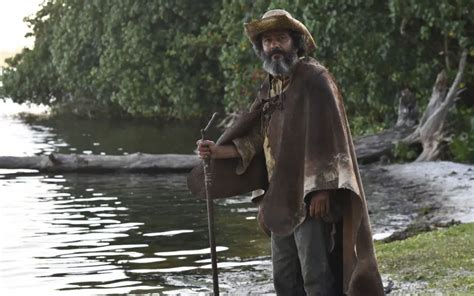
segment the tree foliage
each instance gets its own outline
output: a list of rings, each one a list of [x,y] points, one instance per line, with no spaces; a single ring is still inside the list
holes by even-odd
[[[453,77],[462,48],[468,48],[471,62],[474,55],[473,36],[474,2],[469,0],[442,0],[434,2],[426,0],[301,0],[289,1],[249,0],[193,1],[187,0],[123,1],[101,0],[47,0],[37,14],[27,20],[36,39],[34,50],[26,50],[9,60],[3,75],[3,94],[18,102],[44,103],[60,109],[90,116],[108,114],[181,119],[195,117],[207,117],[210,112],[221,109],[229,112],[246,108],[252,100],[256,89],[264,76],[260,64],[243,32],[243,23],[258,18],[268,9],[285,8],[302,21],[312,33],[318,46],[315,55],[334,75],[342,91],[356,131],[362,133],[392,124],[395,118],[395,99],[398,92],[407,88],[414,92],[421,103],[425,103],[438,72],[445,68]],[[473,69],[469,66],[464,80],[466,85],[472,83]]]
[[[207,23],[213,23],[212,19],[218,17],[214,11],[220,7],[220,3],[204,1],[197,2],[165,0],[153,1],[49,0],[44,3],[42,8],[34,17],[27,19],[35,37],[35,46],[33,50],[27,50],[7,61],[9,66],[2,77],[5,95],[17,102],[45,103],[56,108],[90,116],[107,114],[170,118],[186,118],[200,116],[204,111],[220,107],[217,101],[223,94],[223,85],[218,58],[220,36],[206,29]]]

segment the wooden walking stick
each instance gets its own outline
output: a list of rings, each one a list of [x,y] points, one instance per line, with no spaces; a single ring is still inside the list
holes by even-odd
[[[218,273],[217,266],[216,248],[214,232],[214,218],[213,201],[210,195],[209,191],[212,184],[212,178],[210,166],[210,157],[205,157],[203,160],[204,173],[205,189],[207,206],[208,220],[209,243],[210,247],[211,259],[212,270],[213,280],[213,287],[214,295],[219,295]],[[212,117],[207,125],[204,129],[201,129],[201,134],[203,142],[205,139],[205,134],[212,125],[216,118],[219,113],[213,113]]]

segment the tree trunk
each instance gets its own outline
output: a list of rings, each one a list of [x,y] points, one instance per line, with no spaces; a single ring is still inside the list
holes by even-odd
[[[399,103],[398,110],[398,117],[397,121],[395,125],[396,128],[408,127],[412,127],[416,125],[419,119],[419,112],[417,103],[415,95],[408,89],[403,89],[405,90],[401,91],[398,99]]]
[[[419,125],[413,133],[404,140],[409,143],[420,142],[423,147],[423,152],[418,157],[416,161],[426,161],[438,159],[442,144],[444,140],[444,131],[443,131],[445,120],[449,110],[454,104],[456,98],[460,90],[459,85],[463,77],[467,56],[467,50],[464,50],[461,55],[457,74],[448,92],[447,89],[447,76],[445,71],[442,71],[438,76],[433,89],[427,109],[423,115]]]

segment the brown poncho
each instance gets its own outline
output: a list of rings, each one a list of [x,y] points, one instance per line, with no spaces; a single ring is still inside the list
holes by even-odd
[[[305,197],[308,193],[319,190],[332,190],[331,198],[338,201],[343,210],[343,216],[340,228],[342,236],[341,248],[336,256],[342,257],[342,290],[349,295],[384,295],[383,288],[376,262],[366,203],[344,107],[337,88],[329,72],[315,60],[311,58],[304,58],[295,66],[288,88],[282,93],[279,101],[281,105],[273,111],[268,126],[269,143],[275,159],[275,168],[270,180],[268,182],[263,153],[257,153],[244,173],[236,174],[239,159],[216,159],[211,162],[213,184],[210,191],[212,198],[223,198],[246,193],[261,188],[266,192],[260,203],[260,214],[264,224],[270,231],[281,235],[290,234],[294,228],[304,221],[306,213]],[[244,136],[256,125],[261,125],[263,104],[269,93],[269,80],[263,84],[250,111],[242,116],[217,141],[218,145],[230,144],[233,139]],[[202,166],[198,166],[191,173],[188,180],[188,186],[194,195],[205,198]]]

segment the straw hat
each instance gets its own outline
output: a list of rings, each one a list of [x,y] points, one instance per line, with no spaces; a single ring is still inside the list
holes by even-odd
[[[260,20],[253,21],[244,24],[245,28],[245,32],[248,37],[253,44],[255,44],[259,41],[258,36],[262,33],[266,31],[278,29],[287,29],[295,31],[301,33],[306,43],[308,52],[313,51],[316,47],[315,42],[307,28],[299,21],[291,16],[291,14],[286,11],[282,9],[275,9],[269,11],[264,14]]]

